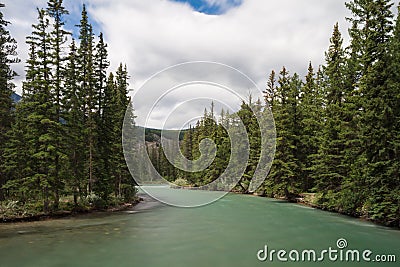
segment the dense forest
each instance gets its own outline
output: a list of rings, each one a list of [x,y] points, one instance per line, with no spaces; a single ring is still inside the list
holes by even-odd
[[[235,191],[247,193],[249,184],[257,165],[261,147],[260,128],[253,110],[262,113],[271,108],[275,120],[277,136],[276,153],[271,170],[264,183],[258,190],[262,195],[292,199],[302,196],[318,207],[355,216],[362,216],[392,226],[400,227],[400,19],[396,20],[392,11],[394,3],[388,0],[355,0],[345,4],[352,13],[352,17],[347,18],[351,25],[349,31],[350,45],[344,48],[342,35],[338,24],[334,25],[329,47],[325,54],[325,63],[316,69],[309,63],[307,76],[303,80],[297,73],[291,74],[285,66],[278,72],[272,71],[268,77],[263,100],[243,102],[237,114],[245,125],[249,135],[250,155],[247,168]],[[181,185],[199,186],[214,180],[222,174],[228,163],[231,146],[226,130],[226,126],[233,123],[230,115],[223,111],[216,115],[212,107],[205,113],[202,120],[185,132],[181,145],[182,154],[189,159],[197,159],[200,155],[198,144],[205,137],[212,139],[218,147],[215,161],[204,171],[197,173],[185,172],[173,167],[165,157],[161,146],[148,145],[149,154],[154,165],[164,177]]]
[[[37,9],[37,22],[32,27],[32,34],[25,39],[30,48],[27,62],[22,97],[17,104],[11,98],[15,86],[11,81],[16,74],[11,67],[13,63],[19,62],[16,52],[16,42],[7,29],[8,22],[0,15],[0,87],[0,203],[2,203],[2,213],[16,213],[22,215],[38,212],[48,213],[61,209],[68,210],[93,206],[102,208],[133,199],[136,191],[133,181],[126,166],[122,148],[122,125],[126,109],[130,111],[132,125],[134,125],[134,117],[128,94],[128,75],[126,66],[121,65],[114,73],[108,71],[109,64],[107,48],[102,33],[95,37],[84,4],[81,18],[78,24],[79,34],[77,41],[64,27],[65,19],[69,12],[64,8],[62,0],[49,0],[45,9]]]
[[[195,173],[182,171],[173,166],[180,163],[168,161],[159,142],[160,129],[146,129],[147,151],[155,167],[162,176],[181,185],[198,186],[211,182],[223,173],[230,159],[231,143],[226,129],[239,117],[244,124],[249,136],[250,153],[245,173],[233,191],[247,193],[261,153],[261,129],[257,117],[272,111],[276,127],[276,153],[270,172],[257,193],[264,196],[291,199],[302,197],[318,207],[355,216],[361,216],[392,226],[400,227],[400,20],[392,13],[394,2],[387,0],[354,0],[345,4],[352,14],[348,20],[351,26],[349,30],[350,42],[346,48],[338,24],[334,25],[330,44],[325,54],[325,63],[315,68],[309,62],[307,75],[303,78],[284,67],[278,72],[273,71],[268,75],[263,99],[251,99],[242,103],[236,115],[223,110],[216,113],[213,103],[198,123],[181,132],[181,151],[188,160],[200,158],[199,144],[202,139],[209,138],[215,142],[217,149],[215,159],[206,170]],[[93,205],[103,207],[119,201],[131,201],[136,191],[125,161],[122,149],[122,125],[126,110],[129,124],[135,127],[135,118],[128,94],[128,75],[126,66],[120,65],[116,72],[109,72],[108,52],[102,33],[95,37],[84,5],[81,19],[78,24],[79,34],[77,38],[65,30],[64,24],[68,11],[64,8],[62,0],[49,0],[45,9],[38,9],[37,21],[26,41],[29,47],[22,98],[17,104],[11,99],[16,86],[11,82],[16,75],[11,65],[19,61],[16,52],[17,43],[7,29],[8,23],[0,11],[0,207],[2,211],[13,210],[22,213],[34,210],[46,213],[59,210]]]

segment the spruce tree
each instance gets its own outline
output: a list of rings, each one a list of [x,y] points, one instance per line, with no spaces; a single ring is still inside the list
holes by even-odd
[[[379,211],[384,217],[387,224],[399,227],[400,225],[400,142],[400,59],[400,17],[399,13],[400,9],[400,5],[399,3],[396,22],[393,35],[389,44],[389,57],[387,69],[387,91],[385,101],[387,106],[385,112],[385,125],[387,129],[386,136],[388,142],[387,147],[382,148],[382,152],[386,152],[387,162],[388,165],[385,178],[387,179],[388,186],[390,189],[385,195],[381,197],[381,203],[379,203]]]
[[[11,97],[15,86],[12,82],[13,77],[17,75],[15,71],[12,71],[11,64],[19,62],[16,50],[17,44],[14,38],[12,37],[7,29],[9,22],[5,20],[2,12],[0,9],[0,201],[5,199],[3,188],[2,187],[6,182],[6,173],[3,165],[5,161],[4,154],[4,149],[9,141],[7,134],[11,129],[12,123],[14,119],[13,110],[13,103]],[[4,8],[5,4],[0,4],[0,8]]]
[[[322,97],[321,87],[317,85],[314,70],[310,61],[304,85],[302,86],[301,93],[299,100],[299,127],[298,132],[300,140],[299,141],[299,153],[298,157],[302,170],[298,178],[302,180],[302,189],[305,193],[314,185],[310,177],[310,169],[312,166],[313,159],[317,153],[318,149],[319,140],[321,132],[322,114]]]
[[[98,95],[96,89],[94,66],[94,42],[92,26],[89,22],[85,4],[83,6],[79,29],[79,37],[80,43],[77,52],[77,67],[79,71],[79,82],[80,86],[79,91],[79,97],[84,100],[82,104],[84,127],[85,158],[86,156],[85,165],[85,175],[87,175],[87,188],[86,193],[90,195],[93,191],[93,185],[96,180],[95,174],[96,170],[95,161],[97,151],[96,150],[97,133],[98,129],[97,127],[98,103]]]
[[[114,186],[115,172],[117,169],[114,153],[114,143],[121,138],[115,130],[115,124],[118,123],[118,117],[117,92],[116,85],[113,73],[110,73],[108,77],[106,85],[104,89],[104,97],[102,102],[101,133],[99,140],[99,149],[101,153],[101,159],[102,171],[99,175],[99,182],[95,186],[96,193],[106,200],[111,192],[116,192],[113,190]]]
[[[111,107],[106,107],[106,101],[108,101],[107,105],[110,105],[110,91],[108,94],[108,99],[106,100],[105,92],[108,88],[111,91],[116,91],[108,87],[115,82],[112,75],[111,78],[110,84],[107,83],[107,69],[109,65],[108,57],[107,46],[104,42],[102,33],[100,33],[98,42],[96,46],[94,61],[95,84],[97,97],[97,113],[96,117],[97,133],[96,147],[95,149],[96,153],[95,162],[96,160],[95,174],[97,181],[94,186],[96,193],[100,195],[104,200],[108,200],[108,195],[112,192],[112,188],[109,184],[111,177],[109,162],[110,145],[107,133],[109,127],[112,127],[109,120],[110,118],[104,115],[105,109],[109,108]]]
[[[340,190],[345,178],[348,176],[350,167],[345,158],[346,145],[346,141],[343,137],[346,130],[345,117],[346,100],[348,100],[348,96],[343,77],[345,76],[345,55],[343,47],[343,40],[340,32],[338,22],[334,27],[332,36],[330,39],[330,45],[325,55],[326,66],[324,66],[325,109],[323,113],[324,119],[321,132],[321,136],[318,151],[312,162],[311,175],[315,184],[314,190],[322,194],[320,198],[320,204],[328,208],[335,209],[338,204],[336,195]]]
[[[299,182],[298,175],[300,172],[300,167],[297,156],[298,156],[298,119],[299,115],[298,106],[298,99],[300,91],[300,81],[297,75],[291,77],[285,67],[283,67],[278,78],[278,85],[270,88],[275,91],[270,93],[273,97],[273,103],[272,110],[276,124],[276,134],[277,132],[275,158],[269,175],[265,183],[265,190],[267,195],[274,196],[283,196],[290,199],[293,194],[299,193]],[[273,79],[273,75],[271,75],[271,82]],[[266,98],[270,97],[267,94]]]
[[[50,195],[56,191],[56,168],[55,164],[57,152],[57,126],[59,122],[55,120],[55,114],[54,95],[52,90],[51,57],[51,49],[50,38],[48,33],[49,21],[44,10],[38,10],[38,22],[33,28],[32,35],[28,37],[27,42],[32,48],[31,49],[36,51],[35,56],[28,64],[27,75],[30,78],[24,84],[24,91],[29,93],[23,96],[22,103],[27,106],[29,113],[26,122],[25,139],[26,145],[31,153],[28,159],[29,166],[32,171],[31,175],[27,179],[36,184],[40,190],[43,203],[43,210],[46,212],[50,210]],[[54,203],[59,201],[55,198]],[[54,194],[54,198],[58,197]]]
[[[26,138],[26,122],[24,108],[25,104],[21,102],[15,105],[16,111],[15,121],[13,124],[11,129],[8,133],[8,142],[4,144],[4,155],[3,153],[4,161],[2,166],[3,172],[7,178],[4,185],[2,186],[2,190],[4,190],[4,195],[7,200],[16,200],[24,204],[36,198],[40,193],[39,189],[35,183],[31,182],[30,176],[32,172],[30,161],[31,153],[32,153],[31,149],[26,147],[25,136]]]
[[[110,64],[108,60],[107,43],[106,45],[103,39],[103,33],[100,33],[99,38],[99,40],[96,46],[96,51],[94,60],[95,72],[96,85],[98,92],[98,117],[101,118],[101,113],[103,109],[103,102],[104,92],[107,82],[107,70]]]
[[[243,193],[248,193],[249,186],[252,179],[260,157],[261,141],[261,137],[260,128],[257,119],[257,115],[261,114],[261,107],[255,103],[253,103],[250,95],[248,103],[242,102],[241,108],[237,113],[246,128],[247,133],[247,137],[249,140],[249,158],[247,166],[244,174],[238,185],[242,188]],[[255,114],[255,112],[259,114]]]
[[[65,121],[65,131],[66,136],[65,141],[66,153],[68,157],[67,172],[66,177],[67,175],[66,183],[68,187],[67,192],[72,193],[75,206],[78,205],[78,198],[83,196],[84,189],[86,184],[84,167],[85,163],[85,156],[84,149],[85,149],[83,132],[84,130],[84,115],[82,107],[84,103],[84,99],[80,98],[79,71],[77,67],[78,61],[77,48],[73,39],[69,51],[68,60],[65,75],[65,85],[64,96],[62,100],[62,104],[63,108],[61,116]]]
[[[52,28],[51,32],[49,34],[51,50],[50,54],[52,67],[52,78],[51,83],[54,96],[54,102],[55,116],[54,120],[58,123],[55,127],[57,140],[55,146],[56,153],[55,162],[55,168],[54,188],[55,208],[58,208],[58,203],[60,192],[62,188],[62,168],[65,164],[66,154],[62,151],[66,151],[63,145],[66,141],[64,131],[62,124],[62,119],[61,115],[62,111],[62,98],[64,95],[64,79],[66,72],[65,68],[66,54],[65,44],[67,40],[67,37],[70,33],[64,30],[64,24],[63,17],[69,13],[63,5],[63,0],[49,0],[47,9],[46,10],[49,17],[53,19]]]
[[[116,80],[115,88],[116,90],[114,95],[115,99],[115,112],[116,118],[113,129],[115,138],[112,142],[113,155],[116,168],[114,172],[115,177],[114,188],[115,195],[120,197],[133,190],[132,188],[133,182],[126,164],[123,152],[122,143],[122,128],[126,111],[128,113],[127,117],[130,118],[129,122],[134,128],[134,119],[133,108],[131,104],[130,98],[128,95],[129,90],[128,88],[129,84],[128,82],[129,76],[127,71],[127,67],[122,65],[121,63],[118,68],[115,75],[115,82]]]
[[[386,85],[387,77],[386,67],[388,63],[388,45],[392,29],[392,14],[390,10],[392,3],[388,0],[366,1],[356,0],[346,4],[353,13],[352,21],[358,26],[351,32],[351,37],[359,40],[359,64],[361,68],[361,76],[358,82],[360,111],[360,151],[353,169],[353,175],[357,192],[364,187],[365,195],[361,197],[362,203],[356,208],[356,212],[365,212],[374,219],[381,220],[387,215],[386,206],[382,204],[390,199],[391,179],[387,174],[391,166],[391,156],[393,149],[391,145],[391,126],[394,122],[391,103],[391,93]]]

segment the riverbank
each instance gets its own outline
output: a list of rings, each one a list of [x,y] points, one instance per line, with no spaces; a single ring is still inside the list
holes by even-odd
[[[143,201],[142,196],[137,196],[133,201],[127,202],[123,202],[119,203],[102,208],[95,206],[81,206],[73,207],[70,209],[62,209],[46,213],[33,210],[25,210],[22,212],[14,207],[8,207],[8,210],[3,209],[5,208],[0,207],[0,223],[30,222],[37,221],[51,220],[70,217],[77,217],[77,216],[95,213],[110,213],[129,210],[133,209],[137,205]]]
[[[348,213],[341,210],[336,209],[325,206],[318,203],[319,198],[318,194],[314,193],[302,193],[295,197],[290,199],[282,198],[274,198],[276,199],[283,200],[301,205],[321,210],[342,215],[348,216],[352,218],[360,219],[361,221],[365,221],[373,223],[377,225],[388,227],[395,229],[400,230],[400,225],[396,225],[377,220],[367,215],[369,214],[357,213]],[[262,195],[252,194],[259,197],[266,197]]]

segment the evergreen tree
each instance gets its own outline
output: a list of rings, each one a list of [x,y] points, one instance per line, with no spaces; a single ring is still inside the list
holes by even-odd
[[[128,81],[129,77],[126,66],[123,66],[121,62],[116,72],[115,77],[116,82],[115,87],[116,90],[114,95],[115,99],[115,112],[116,118],[113,129],[115,138],[112,142],[114,160],[116,169],[114,171],[115,178],[114,185],[115,185],[114,190],[116,196],[124,196],[124,190],[132,190],[133,179],[132,181],[129,171],[126,164],[123,152],[122,143],[122,128],[126,111],[128,113],[127,117],[131,119],[129,121],[133,128],[134,126],[134,119],[133,108],[130,102],[130,97],[128,97],[128,85],[129,87]]]
[[[115,178],[113,173],[117,168],[115,160],[109,155],[113,155],[113,147],[115,140],[120,140],[120,136],[115,131],[115,124],[118,123],[117,108],[117,101],[116,97],[117,93],[116,85],[113,73],[110,72],[104,92],[102,117],[101,118],[101,137],[99,140],[101,155],[102,171],[100,174],[99,181],[96,185],[95,188],[98,194],[107,200],[109,194],[113,192],[114,183],[113,183]]]
[[[346,147],[346,140],[343,138],[346,126],[345,123],[345,110],[347,103],[344,102],[349,98],[343,77],[345,76],[345,55],[343,47],[343,41],[338,24],[336,22],[330,42],[329,50],[325,54],[326,66],[324,66],[324,73],[325,79],[324,83],[325,91],[325,105],[323,126],[317,155],[313,159],[312,171],[311,175],[314,179],[316,192],[322,193],[321,204],[331,208],[338,204],[336,201],[338,197],[334,194],[339,192],[344,179],[348,176],[350,167],[347,163],[345,155]]]
[[[393,148],[392,152],[391,161],[392,166],[388,169],[388,176],[393,177],[392,186],[392,207],[391,216],[393,225],[400,226],[400,90],[400,71],[400,50],[400,2],[397,8],[397,16],[395,28],[392,40],[391,41],[390,49],[391,54],[389,68],[388,90],[392,93],[393,97],[392,99],[393,109],[393,117],[394,125],[392,125],[392,134],[393,138],[391,146]]]
[[[95,186],[97,192],[103,199],[107,200],[108,196],[112,191],[112,187],[109,183],[111,176],[109,163],[110,147],[110,137],[108,133],[112,126],[113,120],[111,120],[110,114],[106,115],[104,114],[106,109],[110,112],[112,101],[112,94],[115,93],[114,84],[114,79],[112,75],[108,78],[112,80],[107,84],[107,69],[109,65],[107,48],[107,46],[104,42],[102,32],[99,36],[99,41],[96,46],[96,51],[94,61],[96,89],[97,91],[97,109],[96,122],[98,134],[97,133],[96,148],[96,172],[97,182]],[[108,90],[107,100],[106,101],[105,90]]]
[[[193,140],[192,139],[193,131],[191,126],[190,124],[189,129],[188,129],[184,132],[183,139],[180,145],[181,145],[181,150],[182,154],[185,158],[189,160],[193,160],[192,153],[192,144]],[[183,176],[182,178],[190,182],[192,173],[190,172],[182,172]],[[185,166],[183,167],[187,168],[190,166]]]
[[[272,195],[284,196],[291,199],[291,195],[299,192],[299,188],[298,173],[300,173],[300,168],[297,157],[298,155],[298,138],[297,133],[298,129],[297,125],[298,121],[298,99],[300,90],[299,86],[300,82],[297,75],[291,77],[284,66],[278,78],[278,86],[274,88],[271,82],[271,88],[275,91],[270,93],[273,97],[273,103],[272,110],[276,124],[276,131],[277,133],[275,158],[269,175],[265,183],[265,190],[268,195]],[[273,80],[273,73],[270,78]]]
[[[272,70],[268,78],[267,85],[267,87],[265,91],[263,91],[264,95],[264,101],[272,108],[274,105],[276,100],[276,74],[274,70]]]
[[[385,179],[376,184],[382,186],[384,193],[381,192],[373,206],[374,209],[373,214],[374,217],[384,221],[388,224],[398,227],[400,226],[400,140],[400,67],[400,21],[398,12],[393,35],[389,43],[389,56],[387,68],[387,78],[385,86],[386,92],[382,92],[385,104],[383,108],[383,112],[382,124],[385,128],[385,147],[380,148],[380,154],[384,163],[385,173],[378,178]],[[396,8],[400,11],[400,5]]]
[[[43,202],[43,209],[45,212],[49,211],[50,197],[51,193],[57,191],[55,177],[56,168],[55,164],[57,152],[56,150],[57,136],[57,125],[59,122],[54,120],[55,116],[54,96],[52,90],[51,84],[52,75],[50,67],[51,63],[51,49],[50,38],[48,33],[49,21],[44,10],[38,10],[38,24],[34,25],[32,35],[28,37],[27,42],[35,52],[34,56],[28,64],[27,75],[30,79],[24,83],[24,91],[28,93],[23,96],[22,103],[27,106],[28,115],[26,121],[25,140],[30,156],[28,161],[29,167],[32,171],[31,176],[25,177],[33,183],[37,183],[40,189]],[[55,198],[54,203],[59,202]],[[58,197],[54,194],[54,198]]]
[[[7,178],[3,166],[5,160],[4,155],[4,150],[9,140],[7,134],[11,129],[13,119],[13,110],[12,112],[13,105],[11,97],[15,86],[12,82],[13,77],[17,76],[16,72],[11,69],[11,64],[19,62],[16,51],[17,45],[15,39],[12,37],[7,29],[9,22],[5,20],[2,12],[0,10],[0,201],[4,200],[5,196],[2,187],[6,182]],[[4,8],[4,4],[0,4],[0,8]]]
[[[100,33],[99,38],[99,40],[96,46],[95,63],[94,61],[95,71],[96,86],[98,89],[96,90],[99,90],[98,95],[98,113],[99,111],[98,117],[101,118],[101,113],[103,109],[103,103],[104,93],[107,82],[107,70],[110,64],[108,60],[108,56],[107,47],[103,39],[103,33]]]
[[[84,119],[84,138],[86,159],[85,162],[85,173],[87,176],[87,194],[91,194],[93,190],[93,185],[96,180],[96,160],[96,149],[97,145],[96,142],[98,137],[97,135],[98,129],[97,125],[98,105],[98,94],[96,86],[94,67],[94,41],[92,27],[89,22],[85,4],[83,5],[82,14],[79,26],[79,36],[80,44],[77,53],[77,65],[79,72],[79,84],[80,82],[79,97],[84,100],[82,104]]]
[[[62,120],[61,116],[62,108],[61,104],[64,92],[64,78],[66,73],[65,66],[66,57],[65,55],[65,44],[69,33],[62,28],[65,24],[63,20],[63,16],[69,13],[63,5],[63,0],[49,0],[47,9],[46,10],[49,17],[53,19],[52,29],[49,35],[51,50],[50,55],[52,67],[52,77],[51,84],[54,97],[54,102],[55,116],[54,120],[58,123],[55,127],[56,135],[55,152],[56,150],[55,163],[54,193],[55,202],[54,206],[58,209],[58,203],[60,192],[62,188],[62,177],[61,170],[66,158],[63,145],[66,141],[64,137],[65,136],[61,120]]]
[[[302,181],[302,190],[305,192],[309,190],[312,186],[312,182],[310,178],[310,169],[312,166],[313,159],[317,153],[321,131],[322,117],[321,115],[323,110],[322,96],[321,87],[317,85],[314,70],[310,61],[304,86],[302,86],[302,90],[299,102],[299,112],[300,120],[298,132],[300,140],[299,141],[299,164],[301,165],[302,171],[299,175],[299,177]]]
[[[32,173],[30,165],[30,159],[32,151],[26,147],[25,139],[26,135],[25,133],[26,129],[25,125],[26,121],[24,115],[26,115],[23,109],[25,105],[21,102],[16,105],[15,114],[16,112],[15,120],[10,131],[8,133],[8,142],[4,144],[4,153],[3,172],[7,178],[2,188],[3,189],[7,200],[17,200],[24,204],[29,201],[36,198],[40,193],[38,190],[37,185],[28,178]]]
[[[390,10],[392,3],[388,0],[366,1],[356,0],[346,4],[355,16],[352,20],[357,26],[351,33],[351,37],[359,42],[359,64],[361,68],[361,76],[358,83],[360,93],[359,102],[361,107],[360,118],[360,148],[359,155],[353,168],[353,184],[358,192],[363,187],[365,195],[360,197],[362,202],[356,207],[356,212],[367,212],[373,219],[382,220],[388,215],[387,206],[381,204],[390,200],[391,178],[387,174],[392,165],[392,159],[393,148],[391,144],[392,133],[389,125],[393,125],[394,121],[392,114],[391,98],[392,94],[388,89],[386,82],[388,78],[386,67],[388,63],[388,45],[392,30],[392,14]]]
[[[241,109],[237,113],[246,128],[247,134],[249,141],[249,158],[247,166],[242,178],[239,182],[239,186],[244,193],[248,193],[249,186],[252,179],[260,157],[261,149],[261,137],[260,128],[257,119],[257,115],[259,116],[261,113],[261,107],[256,103],[252,103],[251,95],[249,98],[249,103],[242,102]],[[259,114],[255,114],[255,112]]]
[[[68,157],[67,179],[66,183],[69,187],[68,192],[72,192],[75,206],[78,206],[78,197],[82,197],[85,185],[85,174],[84,170],[85,156],[84,149],[85,149],[83,133],[84,131],[84,115],[82,107],[84,100],[80,98],[79,73],[77,66],[78,62],[77,48],[73,39],[70,48],[65,76],[65,89],[64,96],[62,100],[63,111],[62,112],[62,117],[65,121],[65,133],[67,137],[65,141],[66,153]]]

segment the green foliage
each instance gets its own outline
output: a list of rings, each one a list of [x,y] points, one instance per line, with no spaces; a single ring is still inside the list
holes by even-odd
[[[126,109],[130,115],[133,128],[134,116],[128,93],[128,75],[126,67],[120,66],[114,76],[106,77],[108,65],[106,45],[101,33],[97,45],[94,41],[92,30],[86,10],[83,5],[82,17],[78,26],[80,42],[78,48],[73,40],[67,50],[69,33],[64,30],[64,16],[68,15],[68,11],[63,7],[63,0],[49,0],[47,9],[38,9],[38,21],[33,26],[32,34],[26,40],[30,48],[22,99],[14,108],[8,104],[8,117],[15,110],[15,121],[7,126],[8,130],[4,136],[9,140],[0,147],[1,166],[0,189],[0,197],[18,201],[27,207],[33,203],[42,203],[37,207],[30,207],[46,213],[59,209],[62,195],[73,196],[73,202],[67,202],[75,208],[106,208],[113,198],[111,194],[120,199],[131,201],[135,199],[136,189],[125,164],[122,148],[122,125]],[[14,74],[8,67],[14,60],[14,40],[8,38],[8,60],[0,71],[6,71],[8,76],[4,77],[9,90],[0,99],[9,101],[12,88],[11,80]],[[0,27],[0,33],[8,34],[5,29]],[[6,26],[7,22],[0,22],[0,26]]]
[[[15,86],[12,82],[13,77],[17,75],[11,68],[11,64],[18,62],[16,48],[17,48],[15,39],[12,37],[7,29],[9,22],[5,20],[2,12],[0,10],[0,201],[5,200],[5,193],[1,187],[7,182],[7,176],[6,171],[3,165],[6,159],[5,156],[5,152],[6,144],[10,141],[8,133],[11,129],[14,118],[13,109],[13,104],[11,98],[12,93]],[[0,4],[0,8],[4,8],[4,4]]]

